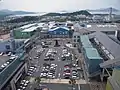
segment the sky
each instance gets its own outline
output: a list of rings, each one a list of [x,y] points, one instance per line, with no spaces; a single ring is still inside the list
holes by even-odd
[[[120,0],[1,0],[0,3],[0,9],[9,9],[14,11],[19,10],[27,11],[40,12],[50,12],[65,11],[74,11],[86,9],[94,9],[105,8],[112,7],[120,10]]]

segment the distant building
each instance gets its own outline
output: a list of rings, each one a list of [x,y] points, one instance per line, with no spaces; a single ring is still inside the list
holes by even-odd
[[[108,35],[115,35],[116,30],[117,31],[120,31],[120,29],[118,25],[117,24],[113,24],[107,23],[109,24],[90,24],[84,25],[86,26],[82,28],[85,29],[91,33],[99,31],[104,33]],[[80,26],[79,25],[79,27],[80,27]]]
[[[71,39],[75,42],[73,43],[79,43],[80,41],[80,33],[78,32],[74,32],[73,34],[73,38]]]
[[[98,22],[104,21],[104,17],[99,15],[95,15],[92,17],[93,21]]]
[[[36,32],[38,28],[38,27],[35,23],[35,26],[33,23],[31,27],[31,23],[30,25],[26,25],[22,27],[18,28],[14,30],[13,29],[14,38],[17,39],[27,39],[32,37]]]

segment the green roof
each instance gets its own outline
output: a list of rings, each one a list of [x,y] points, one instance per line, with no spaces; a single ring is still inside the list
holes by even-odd
[[[80,37],[83,47],[91,47],[92,49],[91,41],[90,43],[89,39],[87,35],[82,35],[84,36],[80,36]]]
[[[94,48],[85,48],[85,50],[86,54],[89,59],[102,59],[99,54],[97,50]]]

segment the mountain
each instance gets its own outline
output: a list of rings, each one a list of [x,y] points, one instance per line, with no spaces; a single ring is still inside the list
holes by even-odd
[[[36,14],[33,12],[21,11],[13,11],[5,9],[4,10],[0,10],[0,15],[15,15],[28,14]]]
[[[77,15],[82,15],[91,16],[92,14],[85,10],[80,10],[82,11],[78,11],[70,13],[48,13],[42,16],[69,16],[74,15],[72,16]]]
[[[87,9],[87,11],[92,12],[109,12],[111,7],[109,8],[105,8],[97,9],[93,10]],[[120,10],[113,8],[112,7],[112,12],[119,12]]]

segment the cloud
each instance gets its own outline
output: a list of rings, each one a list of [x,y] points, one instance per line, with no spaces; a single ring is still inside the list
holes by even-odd
[[[112,7],[110,6],[117,8],[119,8],[120,10],[119,2],[120,4],[120,0],[111,0],[113,1],[107,0],[2,0],[0,3],[0,9],[4,9],[19,10],[25,10],[29,11],[42,12],[46,12],[57,11],[66,10],[70,11],[84,9],[92,9],[101,8]]]

